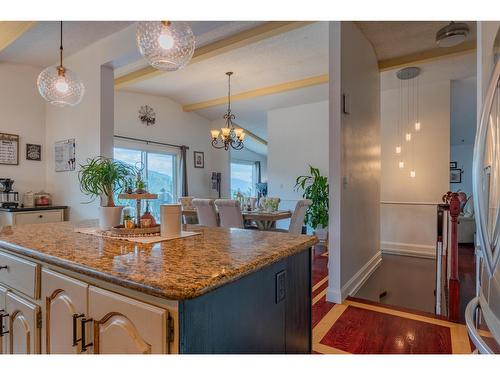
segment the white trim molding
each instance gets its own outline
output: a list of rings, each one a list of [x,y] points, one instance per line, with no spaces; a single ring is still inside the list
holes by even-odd
[[[381,241],[381,252],[384,254],[388,254],[409,256],[432,259],[436,259],[436,249],[434,245],[430,245],[407,243],[402,243],[385,241]]]
[[[364,284],[373,273],[380,265],[382,261],[381,252],[382,251],[378,251],[369,261],[365,263],[357,273],[349,280],[343,285],[340,291],[329,287],[327,291],[327,300],[336,303],[342,303],[347,297],[355,294]]]

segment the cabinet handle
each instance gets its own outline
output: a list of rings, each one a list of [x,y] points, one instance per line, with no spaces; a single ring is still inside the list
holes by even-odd
[[[88,319],[84,318],[81,321],[81,339],[82,345],[81,352],[86,352],[88,347],[93,346],[93,343],[86,343],[86,335],[85,324],[89,322],[91,322],[94,320],[91,318]]]
[[[0,270],[4,269],[7,270],[8,270],[9,267],[6,265],[4,266],[0,266]]]
[[[39,215],[39,218],[43,218],[43,215]]]
[[[5,314],[5,310],[1,309],[0,312],[0,337],[2,337],[6,334],[10,332],[8,331],[3,331],[3,318],[9,316],[9,314]]]
[[[77,339],[77,320],[80,318],[84,317],[84,314],[73,314],[72,318],[73,318],[72,330],[73,334],[73,342],[72,346],[74,347],[77,346],[78,342],[82,340],[81,339]]]

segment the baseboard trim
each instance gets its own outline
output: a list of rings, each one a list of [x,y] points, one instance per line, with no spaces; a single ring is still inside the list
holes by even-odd
[[[348,281],[344,286],[342,286],[341,290],[328,288],[326,296],[328,301],[336,303],[341,303],[349,296],[354,294],[363,286],[366,281],[380,265],[382,260],[381,253],[379,250],[368,262],[364,264],[358,272],[352,277]]]
[[[342,295],[344,300],[347,296],[355,294],[363,285],[366,281],[376,269],[380,266],[382,259],[380,250],[378,251],[348,282],[342,287]]]
[[[417,244],[381,241],[381,250],[382,254],[400,255],[431,259],[435,259],[436,255],[436,250],[434,246]]]

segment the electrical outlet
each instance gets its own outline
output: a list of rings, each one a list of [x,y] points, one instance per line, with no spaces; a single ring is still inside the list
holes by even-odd
[[[286,271],[282,271],[276,274],[276,303],[278,303],[285,299],[286,295]]]

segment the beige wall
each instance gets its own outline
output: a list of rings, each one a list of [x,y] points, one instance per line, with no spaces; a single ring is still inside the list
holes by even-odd
[[[329,253],[329,282],[327,297],[330,301],[339,302],[358,289],[380,263],[380,130],[380,80],[377,61],[373,48],[353,22],[330,22],[330,131],[329,135],[331,198]],[[341,94],[349,94],[349,114],[341,114]]]
[[[0,165],[0,177],[15,179],[14,189],[20,193],[19,199],[22,199],[22,193],[29,191],[36,192],[45,188],[46,183],[45,174],[46,157],[45,130],[45,102],[38,93],[36,81],[41,69],[35,67],[0,63],[0,80],[1,84],[0,97],[0,105],[1,121],[0,132],[19,135],[20,139],[19,150],[19,165]],[[26,161],[26,143],[42,145],[42,161]]]

